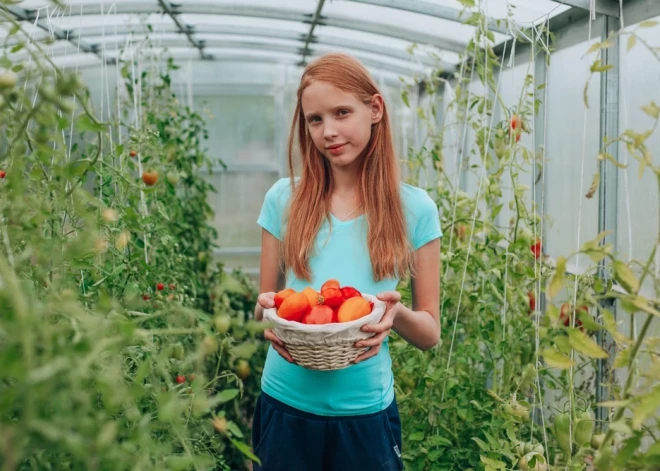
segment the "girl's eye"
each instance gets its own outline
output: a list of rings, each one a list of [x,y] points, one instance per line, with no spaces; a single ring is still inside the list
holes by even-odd
[[[349,111],[344,109],[345,110],[341,110],[337,113],[341,116],[345,116],[349,114]]]
[[[320,118],[317,116],[312,116],[314,117],[310,117],[308,121],[310,122],[308,123],[315,123],[320,121]]]

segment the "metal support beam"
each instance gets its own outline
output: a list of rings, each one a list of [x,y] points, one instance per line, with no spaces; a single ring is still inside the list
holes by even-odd
[[[69,31],[63,30],[53,25],[49,25],[47,21],[41,20],[37,20],[37,10],[29,10],[19,7],[4,5],[0,5],[0,9],[13,17],[20,22],[28,22],[35,25],[49,34],[58,40],[66,41],[72,44],[82,52],[94,54],[100,59],[108,64],[114,64],[115,60],[111,58],[104,58],[99,49],[94,45],[90,45],[83,41],[73,37]]]
[[[354,18],[339,16],[321,16],[318,24],[365,32],[400,39],[414,43],[433,45],[444,50],[461,53],[465,50],[467,44],[450,38],[441,38],[434,34],[422,33],[413,29],[386,25],[361,18]],[[276,7],[258,7],[236,4],[212,3],[191,1],[177,5],[176,10],[177,14],[196,14],[210,16],[239,16],[305,23],[311,23],[310,15],[306,15],[295,10]],[[136,14],[161,13],[162,8],[147,2],[137,2],[131,3],[121,2],[115,4],[116,14]],[[77,16],[98,15],[102,12],[101,3],[84,3],[82,12]],[[79,3],[69,4],[69,8],[77,7]]]
[[[620,41],[617,36],[612,47],[601,49],[602,63],[613,66],[610,70],[601,73],[600,100],[600,142],[602,147],[606,140],[611,140],[619,136],[619,65]],[[616,248],[617,210],[617,167],[607,160],[600,160],[599,165],[600,176],[599,197],[598,232],[611,231],[600,244],[613,244]],[[606,331],[602,330],[597,332],[597,340],[600,346],[611,354],[607,358],[597,360],[596,379],[596,404],[609,400],[609,392],[605,384],[613,379],[611,375],[614,352],[613,341]],[[604,17],[602,22],[601,41],[608,39],[611,32],[618,30],[618,20],[608,17]],[[599,407],[597,411],[597,423],[604,423],[607,419],[609,408]],[[599,263],[598,276],[603,280],[607,279],[609,271],[604,260]],[[608,146],[605,150],[618,162],[618,142]],[[614,301],[610,298],[601,302],[601,307],[615,313]]]
[[[596,0],[596,5],[595,10],[596,14],[606,15],[615,18],[619,18],[619,8],[618,1],[612,0]],[[561,4],[588,11],[590,11],[590,0],[550,0],[556,3]]]
[[[449,7],[423,0],[349,0],[354,2],[383,7],[387,7],[426,15],[445,20],[463,23],[470,17],[464,11],[458,8]],[[505,25],[501,25],[502,21],[488,18],[488,29],[503,34],[509,34]]]
[[[265,39],[288,40],[304,42],[306,36],[291,30],[263,29],[251,29],[229,25],[224,25],[216,27],[197,28],[189,25],[188,30],[195,35],[216,36],[218,41],[222,41],[224,35],[239,36],[251,36]],[[150,35],[151,33],[146,26],[136,25],[121,25],[113,29],[112,36],[107,35],[101,35],[97,27],[90,26],[68,30],[70,36],[79,36],[85,40],[93,47],[100,47],[102,39],[111,44],[117,43],[124,44],[129,35],[134,34],[140,39]],[[311,38],[311,44],[335,47],[363,52],[408,61],[413,58],[407,51],[393,49],[384,49],[375,44],[351,40],[344,37],[325,36],[321,38],[315,35]],[[151,36],[158,44],[175,44],[165,40],[161,43],[159,38],[159,34],[173,34],[181,32],[176,25],[163,25],[158,27],[158,33]],[[436,61],[426,56],[417,55],[415,59],[430,67],[437,66]],[[204,42],[205,48],[212,48],[215,38]],[[9,47],[22,41],[8,42]]]
[[[326,0],[318,0],[317,8],[312,18],[309,31],[305,39],[303,48],[302,52],[302,56],[300,65],[305,67],[306,63],[306,58],[310,52],[308,48],[310,43],[314,36],[314,30],[318,23],[320,19],[322,10]]]
[[[211,58],[205,53],[203,42],[195,39],[190,29],[182,24],[178,17],[178,7],[170,4],[168,0],[158,0],[159,4],[166,14],[168,14],[176,25],[179,31],[186,36],[192,46],[199,50],[200,57],[203,61]]]

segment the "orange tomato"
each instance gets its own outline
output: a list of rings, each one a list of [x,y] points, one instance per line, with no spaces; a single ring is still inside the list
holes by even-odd
[[[371,310],[370,303],[365,299],[361,297],[353,297],[347,300],[339,307],[337,315],[338,322],[347,322],[355,320],[370,314]]]
[[[338,280],[334,279],[328,279],[322,286],[320,291],[322,292],[328,288],[335,288],[339,289],[340,288],[340,284]]]
[[[295,292],[296,291],[291,288],[287,288],[285,289],[280,291],[275,294],[274,299],[275,304],[277,309],[279,309],[284,300],[291,295],[295,293]]]
[[[314,306],[319,305],[323,303],[323,299],[320,293],[310,287],[307,287],[302,290],[302,293],[307,297],[310,306]]]
[[[293,293],[284,300],[277,312],[280,317],[287,320],[300,322],[304,316],[308,313],[311,307],[308,298],[304,293],[300,292],[301,293]]]

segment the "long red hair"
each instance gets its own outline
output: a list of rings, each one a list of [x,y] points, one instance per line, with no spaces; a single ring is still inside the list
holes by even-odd
[[[308,64],[303,73],[297,93],[297,99],[288,144],[288,161],[292,192],[283,250],[283,260],[286,268],[291,268],[297,278],[312,281],[308,263],[313,253],[314,241],[324,219],[330,220],[330,199],[333,187],[331,166],[328,161],[315,146],[309,134],[301,103],[302,92],[314,81],[327,82],[348,93],[352,93],[370,107],[374,95],[381,94],[370,74],[362,64],[352,57],[344,54],[327,54]],[[411,253],[400,193],[400,178],[387,109],[384,105],[382,118],[379,122],[372,125],[371,137],[361,156],[361,174],[358,195],[363,204],[368,225],[367,241],[374,279],[379,281],[385,278],[403,276],[410,267]],[[301,160],[301,177],[296,185],[294,176],[294,148],[296,137]]]

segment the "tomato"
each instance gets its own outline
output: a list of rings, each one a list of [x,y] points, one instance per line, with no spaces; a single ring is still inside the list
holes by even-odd
[[[18,79],[17,75],[13,72],[9,70],[0,70],[0,89],[8,89],[13,88],[16,84]]]
[[[239,377],[243,380],[245,380],[249,377],[250,373],[251,372],[249,363],[246,360],[242,359],[237,362],[236,368],[236,372]]]
[[[334,279],[328,279],[321,287],[320,291],[322,292],[327,289],[330,288],[334,288],[338,289],[340,288],[340,284],[338,280]]]
[[[598,450],[602,445],[605,437],[605,433],[597,433],[599,434],[594,434],[591,438],[590,443],[591,447],[595,450]]]
[[[311,308],[310,312],[303,318],[302,322],[306,324],[329,324],[333,322],[333,310],[330,306],[324,305],[319,305]]]
[[[274,297],[274,300],[276,308],[279,309],[286,298],[290,296],[291,295],[296,293],[296,291],[290,288],[286,288],[276,293]]]
[[[340,290],[345,300],[346,299],[347,300],[354,297],[360,297],[362,296],[360,292],[356,289],[352,287],[344,287],[340,289]]]
[[[590,411],[586,410],[587,411],[578,412],[576,416],[576,423],[575,427],[574,440],[577,445],[581,447],[589,444],[593,433],[594,423],[594,419]]]
[[[181,384],[185,382],[186,381],[185,376],[181,375],[177,375],[175,379],[175,380],[177,384]]]
[[[542,253],[542,244],[540,240],[537,240],[530,248],[531,251],[534,256],[535,259],[539,259]]]
[[[150,298],[151,297],[147,294],[144,294],[143,296],[143,300],[148,301]]]
[[[321,294],[323,298],[323,304],[328,306],[334,309],[339,307],[344,302],[344,298],[339,288],[330,287],[328,288],[322,289]]]
[[[536,308],[536,299],[535,294],[533,291],[529,291],[528,293],[529,309],[529,313],[532,313]]]
[[[520,117],[518,115],[514,115],[511,117],[510,126],[511,130],[515,130],[518,129],[521,123]]]
[[[228,315],[224,314],[225,315],[219,315],[214,318],[214,325],[217,331],[222,334],[227,333],[231,325],[231,320]]]
[[[129,154],[131,158],[132,157],[136,157],[137,156],[137,152],[135,150],[131,150]]]
[[[4,170],[0,170],[0,179],[4,179],[6,176],[6,172]]]
[[[142,178],[143,182],[148,186],[152,186],[155,185],[158,180],[158,172],[156,171],[148,171],[143,173]]]
[[[570,414],[566,413],[560,413],[555,417],[554,424],[554,429],[556,438],[558,443],[560,447],[564,452],[568,456],[572,456],[572,449],[570,435],[570,425],[571,419]]]
[[[164,289],[164,284],[162,283],[158,283],[156,287],[158,291],[163,291]]]
[[[172,172],[168,172],[167,177],[168,180],[170,184],[174,186],[179,182],[180,178],[180,176],[178,172],[170,171]]]

